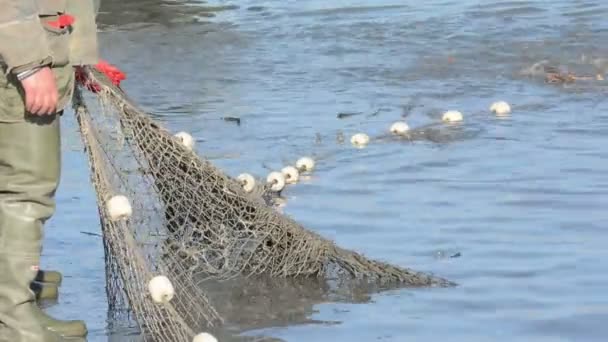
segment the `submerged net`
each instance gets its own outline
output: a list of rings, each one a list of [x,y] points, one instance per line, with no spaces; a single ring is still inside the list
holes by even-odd
[[[97,96],[99,112],[89,115],[79,90],[75,97],[75,109],[88,156],[99,205],[106,255],[109,300],[116,305],[127,307],[142,328],[157,341],[188,341],[197,330],[223,323],[221,317],[205,297],[200,284],[210,280],[224,281],[237,277],[263,276],[273,278],[316,278],[343,284],[350,281],[361,281],[381,286],[449,286],[454,284],[446,280],[367,258],[355,252],[341,248],[329,240],[305,228],[292,219],[277,212],[269,203],[272,193],[267,184],[258,185],[257,191],[245,192],[240,182],[224,173],[208,161],[200,157],[145,112],[140,109],[121,91],[95,70],[90,68],[85,70],[89,80],[101,86]],[[152,302],[147,291],[147,281],[156,274],[166,275],[175,287],[175,298],[168,304],[160,305]],[[127,195],[132,207],[132,215],[126,220],[112,221],[107,214],[106,203],[114,195]]]

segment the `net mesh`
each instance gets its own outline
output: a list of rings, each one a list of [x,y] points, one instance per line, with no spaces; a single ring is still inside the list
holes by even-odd
[[[145,112],[137,107],[125,94],[94,69],[85,68],[87,79],[99,85],[95,115],[90,115],[80,89],[75,92],[74,107],[91,168],[92,180],[96,191],[106,254],[106,268],[110,306],[117,320],[132,314],[139,325],[153,341],[189,341],[197,331],[225,323],[200,286],[207,281],[226,281],[236,277],[303,278],[323,279],[339,285],[354,281],[386,287],[427,286],[450,286],[454,284],[444,279],[369,259],[358,253],[339,247],[329,240],[305,228],[289,217],[276,211],[269,203],[274,195],[267,184],[257,185],[254,191],[246,192],[239,181],[227,175],[189,148]],[[160,274],[167,276],[175,287],[175,297],[167,304],[158,304],[152,301],[147,286],[149,279]],[[107,200],[116,195],[125,195],[130,201],[133,213],[127,219],[113,220],[106,209]]]
[[[122,149],[120,139],[112,139],[111,128],[105,117],[98,119],[95,125],[82,99],[80,91],[75,91],[75,112],[91,167],[92,182],[96,191],[106,259],[106,275],[109,310],[112,314],[111,321],[126,323],[126,319],[133,319],[145,333],[145,339],[155,341],[189,341],[201,330],[222,323],[222,319],[209,302],[202,290],[188,277],[188,273],[177,260],[177,256],[163,252],[162,240],[153,227],[147,225],[149,211],[154,209],[154,204],[145,197],[145,183],[133,183],[133,170],[125,169],[119,170],[110,162],[119,160],[125,163],[129,160]],[[159,304],[153,301],[148,291],[148,283],[155,275],[165,275],[170,279],[175,291],[174,299],[165,304]],[[133,215],[127,220],[118,220],[111,218],[106,208],[109,199],[116,194],[125,195],[130,199]]]

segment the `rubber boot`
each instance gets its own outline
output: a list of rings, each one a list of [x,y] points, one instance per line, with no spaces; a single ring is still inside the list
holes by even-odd
[[[35,280],[36,282],[45,283],[52,283],[58,285],[56,286],[61,286],[62,282],[62,278],[63,278],[61,273],[57,271],[51,271],[39,270],[36,276]]]
[[[11,330],[7,325],[0,321],[0,341],[5,342],[12,342],[14,337]],[[50,331],[47,331],[44,336],[45,340],[37,340],[35,341],[54,342],[68,342],[68,341],[61,336],[57,334]],[[31,341],[29,340],[18,340],[21,341]],[[70,338],[69,342],[73,342]],[[30,340],[33,341],[35,340]]]
[[[48,300],[58,300],[59,290],[56,284],[52,283],[41,283],[34,281],[30,286],[30,288],[34,293],[37,301]]]
[[[59,320],[54,318],[50,316],[45,312],[39,308],[35,310],[35,314],[41,324],[48,329],[55,333],[67,338],[82,337],[87,336],[88,331],[85,322],[80,320]]]
[[[59,182],[60,170],[60,133],[58,115],[52,115],[14,123],[0,122],[0,321],[5,325],[1,333],[4,340],[14,342],[48,342],[63,341],[62,337],[43,325],[44,321],[39,314],[40,309],[37,305],[35,295],[30,286],[38,273],[43,239],[43,225],[53,215],[55,208],[54,195]],[[6,113],[0,113],[0,121]]]

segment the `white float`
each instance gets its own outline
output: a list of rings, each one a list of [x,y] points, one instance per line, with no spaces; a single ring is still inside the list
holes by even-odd
[[[490,107],[490,111],[499,116],[507,115],[511,113],[511,108],[509,104],[507,102],[503,101],[498,101],[493,103]]]
[[[281,191],[284,187],[286,181],[284,175],[280,172],[272,171],[274,172],[269,173],[267,177],[267,183],[272,185],[271,186],[271,190],[277,192]]]
[[[296,168],[301,172],[312,172],[315,166],[315,163],[313,159],[309,157],[303,157],[299,159],[298,159],[296,163]]]
[[[390,128],[390,132],[393,134],[398,135],[402,135],[409,131],[410,129],[409,125],[406,123],[402,121],[398,121],[398,122],[393,123]]]
[[[243,173],[238,176],[237,179],[241,184],[244,190],[248,193],[252,191],[254,189],[255,185],[255,179],[252,175],[247,173]]]
[[[299,179],[299,172],[297,168],[292,166],[285,166],[281,171],[284,177],[287,184],[296,184]]]
[[[178,138],[181,142],[187,149],[192,150],[194,146],[194,138],[189,134],[185,132],[180,132],[174,135],[174,136]]]
[[[112,197],[108,200],[106,204],[107,210],[109,216],[112,221],[116,221],[122,219],[129,218],[132,214],[132,208],[128,198],[122,195],[117,195]]]
[[[149,292],[154,302],[159,303],[168,303],[174,297],[175,291],[173,286],[169,279],[165,276],[159,275],[161,276],[156,276],[149,281],[148,286]]]
[[[367,145],[369,143],[370,139],[368,135],[364,133],[357,133],[351,137],[351,144],[352,144],[357,147],[363,147]]]
[[[450,111],[445,112],[442,117],[442,120],[446,122],[459,122],[463,120],[463,116],[461,112],[453,110],[448,110]]]
[[[194,337],[192,342],[218,342],[218,340],[212,335],[208,333],[202,333],[198,334]]]

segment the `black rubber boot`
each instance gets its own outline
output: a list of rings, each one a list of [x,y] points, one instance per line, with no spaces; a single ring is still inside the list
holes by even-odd
[[[45,283],[52,283],[58,285],[56,286],[61,286],[62,281],[62,277],[63,278],[61,273],[57,271],[51,271],[39,270],[36,276],[35,280],[36,282]]]
[[[53,283],[40,283],[35,281],[31,283],[30,288],[34,293],[36,297],[36,301],[49,300],[58,300],[59,290],[57,285]]]

